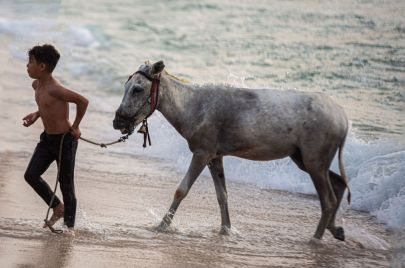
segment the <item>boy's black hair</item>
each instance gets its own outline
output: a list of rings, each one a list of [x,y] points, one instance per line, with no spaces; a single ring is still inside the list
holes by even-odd
[[[28,55],[34,57],[37,62],[46,64],[47,72],[52,73],[57,64],[60,57],[60,55],[53,45],[47,44],[45,44],[41,46],[39,45],[35,46],[28,51]]]

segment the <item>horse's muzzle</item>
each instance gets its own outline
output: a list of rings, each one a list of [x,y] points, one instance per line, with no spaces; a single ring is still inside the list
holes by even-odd
[[[121,131],[122,134],[132,133],[135,127],[134,124],[134,122],[128,118],[121,116],[117,112],[113,121],[113,128]]]

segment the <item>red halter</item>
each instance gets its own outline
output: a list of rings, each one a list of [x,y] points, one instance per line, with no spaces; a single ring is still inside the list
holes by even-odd
[[[133,74],[137,74],[137,73],[141,74],[150,81],[152,82],[150,93],[148,100],[145,101],[145,105],[150,98],[150,111],[148,115],[143,119],[141,128],[137,131],[140,133],[144,134],[144,140],[143,147],[146,147],[146,140],[148,140],[150,146],[151,146],[151,142],[148,127],[147,118],[152,115],[152,113],[156,110],[158,103],[159,88],[160,82],[160,78],[161,74],[159,73],[156,78],[151,76],[143,71],[139,70]],[[127,82],[130,80],[133,75],[132,75],[128,78]],[[143,104],[141,108],[144,106]]]

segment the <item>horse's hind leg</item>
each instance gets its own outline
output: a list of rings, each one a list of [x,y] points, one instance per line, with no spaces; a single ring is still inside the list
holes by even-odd
[[[220,209],[221,213],[221,234],[227,234],[231,227],[227,201],[227,193],[226,189],[224,172],[223,165],[222,157],[217,157],[209,162],[208,165],[210,171],[214,182],[215,188]]]
[[[321,239],[323,235],[325,230],[328,226],[331,219],[337,209],[337,201],[330,182],[329,177],[328,171],[325,171],[321,169],[315,170],[309,168],[308,170],[317,191],[320,202],[322,212],[321,213],[321,218],[318,225],[317,229],[314,235],[314,238]]]
[[[335,227],[334,225],[336,213],[343,196],[345,186],[337,174],[331,171],[322,172],[318,171],[318,168],[312,168],[312,171],[308,170],[306,166],[311,167],[313,162],[308,161],[305,166],[301,152],[298,149],[291,157],[295,164],[302,170],[310,174],[316,188],[320,200],[322,211],[322,215],[316,232],[314,236],[320,239],[325,231],[325,227],[330,230],[335,238],[340,240],[344,240],[344,232],[342,227]],[[328,217],[330,221],[327,221]],[[327,222],[326,227],[325,222]]]
[[[337,212],[338,209],[342,200],[346,186],[342,179],[340,175],[337,174],[332,171],[329,171],[329,176],[333,189],[335,195],[337,200],[337,207],[335,211],[332,215],[331,219],[327,228],[328,228],[334,237],[339,240],[344,241],[345,239],[344,230],[343,228],[339,226],[335,226],[335,219]]]

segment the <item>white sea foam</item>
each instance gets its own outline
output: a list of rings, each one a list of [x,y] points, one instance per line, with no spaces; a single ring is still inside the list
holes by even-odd
[[[68,32],[74,45],[80,46],[88,48],[94,48],[99,46],[100,44],[95,38],[93,35],[87,28],[83,27],[71,26]]]
[[[380,220],[394,226],[405,225],[405,152],[402,147],[402,150],[397,152],[373,156],[361,163],[356,173],[352,175],[353,177],[351,184],[354,193],[353,198],[353,208],[369,211]]]
[[[98,47],[100,43],[92,33],[86,26],[69,23],[69,26],[64,25],[63,23],[53,19],[46,19],[40,18],[36,20],[24,20],[0,18],[0,34],[6,34],[13,37],[9,49],[13,57],[17,59],[24,60],[26,59],[26,49],[37,44],[49,43],[56,44],[57,47],[70,52],[71,49],[83,47],[90,49]]]

